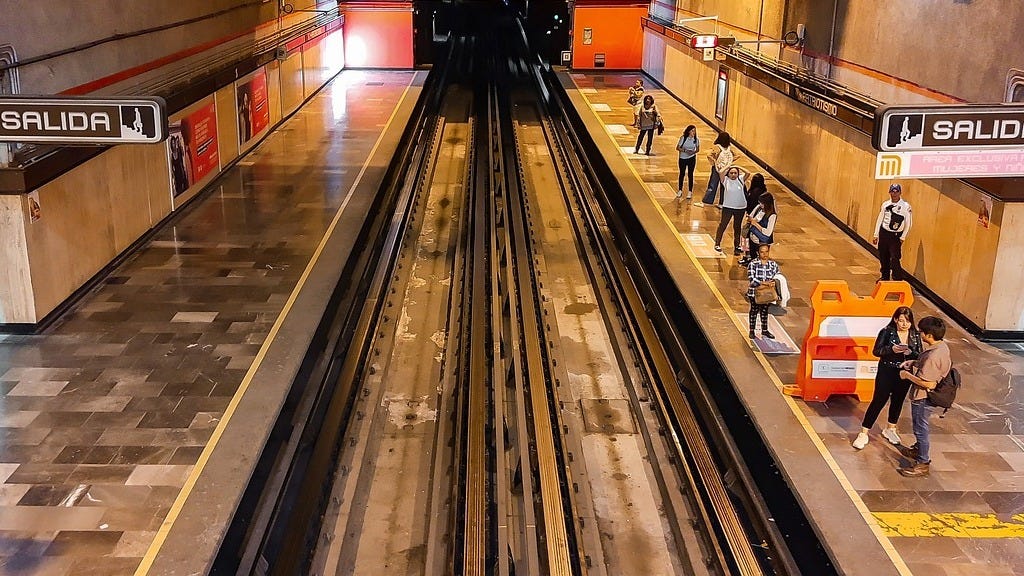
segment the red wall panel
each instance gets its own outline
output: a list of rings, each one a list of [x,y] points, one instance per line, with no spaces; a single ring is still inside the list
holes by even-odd
[[[572,44],[573,54],[572,67],[579,69],[594,69],[594,57],[596,53],[605,53],[605,68],[614,69],[640,69],[642,65],[643,35],[640,19],[648,14],[648,5],[635,6],[577,6],[574,11]],[[592,29],[592,44],[584,44],[584,28]]]
[[[367,68],[412,68],[414,64],[413,53],[413,13],[410,3],[391,3],[385,6],[342,6],[345,15],[344,34],[345,41],[346,67]]]

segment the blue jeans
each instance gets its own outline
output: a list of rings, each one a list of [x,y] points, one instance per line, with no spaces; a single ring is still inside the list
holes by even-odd
[[[714,204],[717,196],[720,185],[721,185],[720,176],[717,170],[713,165],[712,167],[709,182],[704,196],[702,202],[706,204]]]
[[[911,401],[913,431],[917,442],[918,454],[918,462],[926,464],[930,462],[929,451],[930,446],[929,433],[929,419],[932,411],[932,407],[926,399]]]

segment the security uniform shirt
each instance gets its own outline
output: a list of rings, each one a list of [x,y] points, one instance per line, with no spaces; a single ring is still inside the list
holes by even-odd
[[[912,212],[910,204],[901,198],[900,200],[894,203],[890,200],[883,202],[875,227],[876,234],[883,232],[888,232],[898,236],[901,241],[905,240],[911,226],[911,218]]]

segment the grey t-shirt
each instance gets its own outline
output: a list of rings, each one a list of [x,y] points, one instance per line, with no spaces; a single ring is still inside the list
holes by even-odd
[[[947,375],[951,367],[951,360],[950,351],[946,342],[940,340],[933,346],[923,351],[918,359],[914,361],[914,368],[910,371],[920,378],[932,382],[937,382]],[[927,390],[920,387],[914,386],[911,395],[911,400],[919,400],[927,397]]]

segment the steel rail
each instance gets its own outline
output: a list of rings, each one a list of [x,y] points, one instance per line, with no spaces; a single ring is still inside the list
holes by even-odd
[[[471,172],[466,184],[469,195],[466,212],[471,220],[467,228],[467,263],[462,276],[462,343],[459,373],[460,394],[457,402],[458,458],[461,464],[455,528],[453,573],[460,576],[480,576],[493,573],[492,564],[495,557],[495,516],[489,513],[489,506],[494,501],[491,476],[493,452],[489,450],[488,441],[491,411],[490,391],[492,384],[489,366],[491,334],[489,315],[490,280],[489,276],[490,212],[487,200],[490,193],[488,139],[480,134],[480,122],[476,122],[471,133]],[[486,102],[481,102],[479,86],[474,104],[475,114],[486,113]]]
[[[528,396],[529,416],[534,448],[534,473],[538,479],[538,488],[543,557],[542,566],[543,573],[559,576],[581,575],[587,572],[581,562],[582,555],[577,545],[574,505],[571,493],[572,480],[558,432],[564,429],[559,418],[558,400],[555,395],[543,329],[541,297],[535,267],[533,237],[529,224],[530,216],[517,137],[513,124],[507,84],[500,83],[501,100],[495,92],[494,106],[498,114],[498,144],[491,149],[500,160],[500,167],[494,175],[501,178],[501,186],[506,192],[503,212],[510,241],[510,253],[505,262],[510,286],[509,295],[512,318],[517,326],[521,372]],[[515,53],[506,43],[503,55],[508,62]]]

